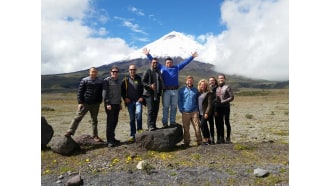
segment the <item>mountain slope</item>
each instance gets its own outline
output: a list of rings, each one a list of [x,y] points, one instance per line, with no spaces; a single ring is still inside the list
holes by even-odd
[[[174,57],[181,57],[186,58],[190,56],[192,52],[202,50],[203,46],[199,44],[192,39],[187,36],[186,36],[181,33],[174,31],[172,31],[159,39],[151,43],[146,45],[140,49],[137,50],[129,55],[128,56],[126,60],[128,60],[140,58],[146,58],[144,54],[142,53],[142,49],[145,48],[149,49],[151,54],[155,57],[165,57],[169,56]]]

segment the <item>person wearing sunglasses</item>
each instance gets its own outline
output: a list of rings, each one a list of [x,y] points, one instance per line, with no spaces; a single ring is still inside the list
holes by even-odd
[[[118,119],[120,110],[122,109],[121,102],[121,82],[118,78],[119,74],[119,68],[116,66],[112,66],[110,70],[110,76],[106,77],[103,82],[103,92],[102,92],[104,103],[105,111],[107,115],[107,119],[106,132],[107,143],[109,148],[117,146],[120,144],[120,141],[115,138],[115,130],[118,123]]]
[[[129,114],[130,120],[130,136],[128,140],[128,142],[134,142],[135,140],[135,135],[138,130],[139,133],[143,131],[142,126],[142,105],[144,101],[143,96],[142,98],[143,91],[143,87],[141,77],[136,73],[137,69],[136,65],[135,64],[131,64],[128,69],[129,75],[128,77],[124,77],[122,81],[121,88],[121,95],[127,108]]]

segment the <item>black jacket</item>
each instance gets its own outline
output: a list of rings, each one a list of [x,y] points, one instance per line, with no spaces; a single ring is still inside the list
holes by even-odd
[[[134,80],[134,84],[133,86],[130,82],[130,80],[133,80],[129,77],[125,77],[122,81],[121,88],[121,95],[124,101],[125,101],[125,98],[128,98],[133,101],[137,101],[137,99],[142,97],[143,92],[143,88],[142,81],[140,76],[136,74]],[[130,95],[130,94],[134,94],[135,95]],[[128,89],[131,88],[133,89]]]
[[[88,76],[88,77],[83,78],[80,82],[77,96],[78,104],[85,104],[83,103],[90,104],[94,104],[99,103],[99,105],[102,101],[102,92],[103,80],[99,79],[101,78],[95,78],[97,79],[93,80]]]
[[[154,82],[152,74],[152,70],[150,68],[143,73],[142,82],[144,88],[143,95],[145,96],[149,96],[154,95],[154,91],[151,88],[151,86]],[[156,69],[156,73],[158,73],[159,80],[158,78],[159,84],[159,96],[160,96],[162,92],[164,87],[164,83],[162,77],[162,75],[158,69]]]

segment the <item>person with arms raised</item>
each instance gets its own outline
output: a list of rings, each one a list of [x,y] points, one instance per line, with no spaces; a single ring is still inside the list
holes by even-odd
[[[168,122],[169,112],[170,114],[170,125],[174,126],[176,123],[176,119],[177,107],[178,99],[179,77],[179,71],[181,70],[192,61],[193,61],[194,58],[198,56],[197,52],[194,52],[190,57],[176,65],[173,65],[173,59],[169,57],[165,59],[165,66],[159,63],[158,63],[157,67],[160,71],[162,75],[164,82],[164,90],[162,98],[163,108],[163,115],[162,120],[163,126],[164,128],[168,127]],[[151,62],[153,58],[149,52],[150,52],[147,48],[143,48],[143,52],[147,57]]]

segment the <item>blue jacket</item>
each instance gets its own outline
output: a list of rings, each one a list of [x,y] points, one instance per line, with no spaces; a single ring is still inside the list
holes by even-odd
[[[157,68],[159,69],[162,75],[165,87],[172,87],[179,86],[179,71],[181,70],[195,58],[192,56],[190,56],[190,57],[176,65],[174,65],[170,68],[167,67],[159,62]],[[150,61],[152,61],[153,57],[149,54],[147,56]]]
[[[193,112],[198,111],[198,92],[197,88],[194,87],[190,88],[186,86],[181,88],[180,87],[178,94],[178,107],[180,112]]]

